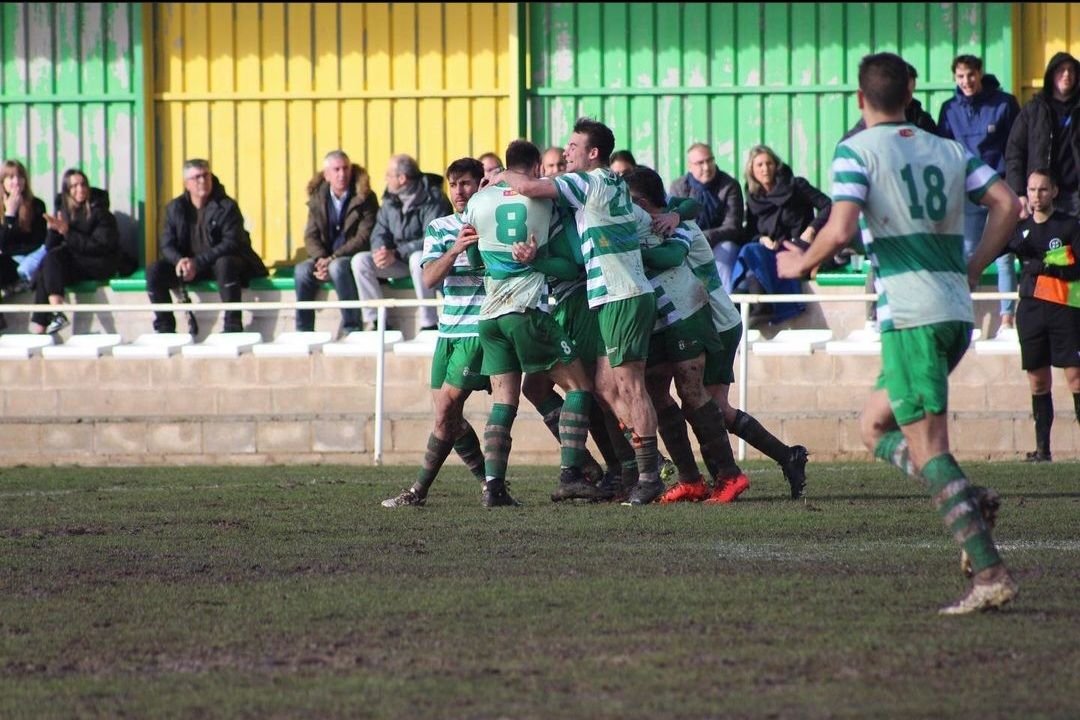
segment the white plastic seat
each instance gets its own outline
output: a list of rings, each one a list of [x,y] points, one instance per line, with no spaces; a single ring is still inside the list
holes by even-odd
[[[181,354],[185,357],[210,358],[236,358],[241,354],[251,350],[254,345],[262,342],[262,335],[257,332],[242,332],[238,333],[214,333],[208,336],[202,343],[185,345],[180,348]]]
[[[880,333],[875,330],[865,328],[853,331],[843,340],[833,340],[826,343],[824,349],[828,354],[843,355],[880,355],[881,349]]]
[[[54,344],[54,336],[46,334],[11,334],[0,336],[0,360],[22,360],[27,359],[37,353],[43,348]]]
[[[420,331],[413,340],[397,343],[393,346],[394,354],[409,357],[433,357],[438,338],[438,331]]]
[[[252,346],[252,353],[258,357],[301,357],[310,355],[314,349],[318,348],[332,341],[332,333],[325,331],[310,331],[308,332],[285,332],[278,336],[271,343],[259,343]]]
[[[104,354],[122,342],[121,334],[90,334],[72,335],[64,344],[47,346],[41,349],[42,354],[45,359],[94,359]]]
[[[322,348],[323,353],[328,356],[373,356],[379,353],[379,333],[375,331],[354,331],[339,341],[326,344]],[[401,331],[394,330],[385,332],[384,347],[390,347],[403,341],[404,337]]]
[[[832,339],[832,331],[827,329],[788,329],[780,332],[771,340],[762,340],[753,344],[752,351],[756,354],[771,356],[791,355],[800,356],[810,356],[814,350],[823,349],[828,341]]]
[[[114,347],[112,353],[114,357],[122,359],[166,359],[177,352],[182,346],[189,345],[193,342],[193,336],[189,333],[148,333],[139,336],[133,343]]]
[[[1007,355],[1020,356],[1020,345],[1018,335],[1015,329],[1008,329],[1000,332],[992,339],[974,341],[975,352],[980,355]],[[981,334],[977,329],[973,334],[973,340],[976,333]]]

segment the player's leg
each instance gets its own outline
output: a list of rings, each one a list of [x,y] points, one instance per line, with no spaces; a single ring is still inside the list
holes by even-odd
[[[482,501],[485,507],[512,506],[519,504],[510,495],[506,486],[506,474],[511,445],[511,429],[517,414],[522,371],[512,342],[502,326],[504,317],[482,321],[478,324],[483,352],[482,372],[489,377],[492,390],[492,408],[484,434],[485,480]]]
[[[704,380],[706,388],[720,409],[728,431],[744,440],[780,465],[782,472],[789,485],[791,498],[798,499],[804,495],[806,482],[805,469],[808,457],[808,450],[802,445],[788,446],[771,433],[753,416],[732,406],[729,399],[730,387],[734,380],[734,362],[741,338],[742,326],[738,325],[719,333],[721,348],[720,352],[710,352],[706,359]]]
[[[1080,367],[1065,367],[1064,372],[1065,378],[1073,397],[1074,403],[1074,410],[1078,423],[1080,423]]]
[[[1054,410],[1051,391],[1052,377],[1050,365],[1027,371],[1027,377],[1032,398],[1032,410],[1034,418],[1036,445],[1036,451],[1027,454],[1026,459],[1030,462],[1048,462],[1052,459],[1050,440],[1051,430],[1054,418]]]
[[[424,504],[428,492],[450,452],[464,432],[463,424],[467,425],[462,414],[464,403],[472,389],[467,381],[467,373],[462,372],[462,365],[468,362],[468,349],[464,345],[465,340],[441,337],[438,341],[432,363],[431,378],[432,396],[435,416],[434,429],[429,437],[422,465],[416,480],[412,486],[395,497],[382,502],[383,507],[415,506]],[[479,376],[479,357],[475,360],[476,376]],[[478,351],[479,340],[469,339]]]
[[[531,402],[540,414],[545,426],[560,444],[559,425],[564,399],[555,390],[555,383],[547,372],[540,373],[526,373],[522,385],[522,395]],[[587,449],[582,462],[583,473],[590,482],[599,482],[605,471]],[[598,445],[603,456],[606,447]],[[611,446],[604,437],[605,444],[609,450]]]
[[[677,473],[677,482],[660,497],[661,504],[701,501],[708,497],[710,490],[701,474],[689,440],[686,419],[682,410],[671,396],[670,391],[673,375],[671,364],[666,362],[647,368],[646,385],[657,414],[658,433],[675,465]]]
[[[1051,392],[1051,368],[1053,357],[1054,341],[1059,339],[1054,331],[1054,321],[1058,317],[1050,303],[1024,298],[1017,309],[1016,322],[1021,351],[1021,366],[1026,371],[1030,390],[1036,442],[1036,451],[1027,453],[1026,460],[1030,462],[1051,462],[1050,434],[1054,418],[1054,410]],[[1068,343],[1070,335],[1075,337],[1075,333],[1066,333],[1060,339]],[[1077,348],[1074,344],[1070,354],[1075,357]],[[1069,364],[1071,358],[1066,357],[1065,364]]]

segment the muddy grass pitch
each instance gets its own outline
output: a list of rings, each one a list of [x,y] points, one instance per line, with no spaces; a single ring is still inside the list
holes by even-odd
[[[966,464],[972,479],[999,489],[1004,499],[996,535],[1021,584],[1021,597],[1005,611],[975,617],[940,618],[934,610],[965,591],[956,551],[923,490],[882,465],[810,463],[807,501],[792,502],[776,466],[750,462],[751,489],[732,507],[555,505],[547,501],[557,470],[514,467],[511,490],[525,506],[483,510],[477,485],[459,467],[448,468],[423,508],[384,509],[378,503],[409,485],[413,469],[328,467],[118,469],[5,469],[0,472],[0,717],[698,718],[709,717],[1075,717],[1080,694],[1080,465]]]

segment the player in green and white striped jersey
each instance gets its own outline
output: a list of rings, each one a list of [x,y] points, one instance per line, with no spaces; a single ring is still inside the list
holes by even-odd
[[[597,362],[596,389],[632,435],[639,472],[638,483],[630,494],[629,504],[644,504],[652,501],[664,490],[657,468],[656,415],[645,389],[644,370],[655,312],[653,291],[644,273],[629,194],[622,179],[610,171],[608,163],[615,141],[610,128],[586,117],[578,120],[565,148],[568,173],[545,181],[522,173],[507,172],[493,179],[505,179],[520,194],[534,198],[549,198],[574,209],[587,272],[587,289],[590,308],[597,309],[605,353]]]
[[[778,269],[782,277],[799,277],[842,248],[856,233],[860,210],[873,238],[866,248],[878,277],[879,305],[878,318],[882,326],[882,369],[873,393],[864,407],[861,421],[864,442],[879,457],[909,474],[925,478],[945,524],[970,558],[975,572],[973,587],[967,596],[940,611],[945,614],[962,614],[997,607],[1014,598],[1018,589],[996,549],[986,520],[995,513],[990,491],[970,486],[949,449],[946,414],[949,374],[968,348],[973,320],[969,289],[975,287],[984,268],[1002,252],[1016,224],[1020,205],[1014,193],[985,164],[969,155],[959,143],[934,136],[906,123],[903,111],[911,97],[905,60],[890,53],[866,56],[860,64],[858,100],[868,129],[838,144],[834,161],[833,207],[829,222],[805,253],[789,243],[778,256]],[[963,207],[966,197],[990,209],[981,243],[966,267],[963,261]]]
[[[708,291],[687,261],[693,238],[687,233],[675,233],[665,241],[652,233],[653,213],[663,212],[666,207],[664,183],[655,171],[640,165],[624,174],[634,202],[646,271],[657,294],[657,319],[650,347],[646,382],[657,413],[659,433],[678,470],[678,483],[660,499],[666,503],[683,501],[730,502],[750,484],[734,459],[721,410],[705,388],[704,373],[707,357],[723,350],[713,322]],[[686,429],[687,421],[693,430],[715,488],[711,490],[699,472],[690,445]],[[669,393],[673,378],[682,406],[676,404]]]
[[[482,349],[478,335],[477,318],[485,296],[482,270],[472,269],[465,250],[476,243],[476,235],[464,222],[461,214],[469,200],[478,190],[484,171],[480,161],[464,157],[451,163],[446,172],[451,201],[457,212],[431,221],[426,230],[422,259],[423,281],[431,289],[441,284],[444,302],[439,324],[439,335],[432,363],[431,382],[435,411],[435,423],[417,480],[411,488],[382,503],[386,507],[423,505],[430,488],[451,450],[456,450],[476,477],[484,482],[484,459],[476,432],[463,415],[463,405],[473,390],[490,389],[488,378],[481,373]]]
[[[528,245],[537,251],[546,248],[552,226],[553,203],[523,196],[496,176],[470,200],[465,219],[480,236],[476,246],[486,269],[486,298],[481,310],[479,330],[484,353],[484,370],[492,380],[493,407],[485,433],[485,506],[516,505],[504,486],[511,441],[510,431],[517,412],[523,373],[546,372],[567,393],[559,416],[558,433],[562,447],[558,493],[561,499],[572,497],[600,499],[598,488],[584,481],[582,472],[592,399],[591,383],[566,334],[548,314],[537,309],[547,289],[543,268],[516,261],[513,248]],[[506,154],[507,168],[536,179],[540,165],[540,150],[529,141],[517,140],[508,145]]]

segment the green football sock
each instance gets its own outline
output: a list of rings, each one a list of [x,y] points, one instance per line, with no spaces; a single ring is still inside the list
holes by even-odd
[[[1078,423],[1080,423],[1080,393],[1073,393],[1074,410]]]
[[[722,414],[714,400],[710,400],[702,406],[685,414],[698,441],[705,464],[714,479],[727,479],[743,474],[735,460]]]
[[[928,482],[935,506],[953,537],[968,553],[975,573],[1000,563],[1001,559],[979,509],[973,499],[967,479],[951,454],[945,453],[928,461],[921,472]]]
[[[910,458],[909,446],[902,432],[897,429],[884,434],[879,440],[874,450],[874,456],[894,466],[907,475],[914,478],[921,478]]]
[[[699,478],[700,474],[690,443],[687,431],[686,419],[679,405],[672,404],[657,411],[658,433],[677,468],[679,481],[688,483],[694,482]]]
[[[631,432],[634,439],[633,445],[638,472],[639,482],[659,482],[658,461],[658,448],[656,436],[641,437]]]
[[[511,446],[511,430],[517,411],[517,406],[497,403],[493,405],[485,433],[485,476],[488,481],[497,479],[501,480],[505,479],[506,472]]]
[[[462,430],[454,444],[454,449],[473,475],[482,482],[485,476],[484,457],[478,436],[470,423],[462,418]]]
[[[615,449],[607,430],[604,409],[596,402],[592,402],[590,409],[590,433],[606,465],[609,472],[619,473],[620,459]]]
[[[549,395],[536,406],[537,410],[541,415],[545,425],[558,442],[560,441],[559,428],[559,422],[560,414],[564,404],[563,398],[553,391]]]
[[[585,454],[585,448],[590,420],[589,413],[592,397],[588,391],[575,390],[567,392],[558,423],[558,431],[562,446],[560,463],[562,467],[581,467]]]
[[[608,435],[620,464],[620,473],[625,483],[632,481],[636,483],[637,470],[636,456],[632,445],[617,418],[612,413],[604,413],[604,420]]]
[[[451,441],[439,438],[433,433],[429,436],[427,447],[417,479],[412,488],[413,492],[420,497],[425,497],[454,445]]]

